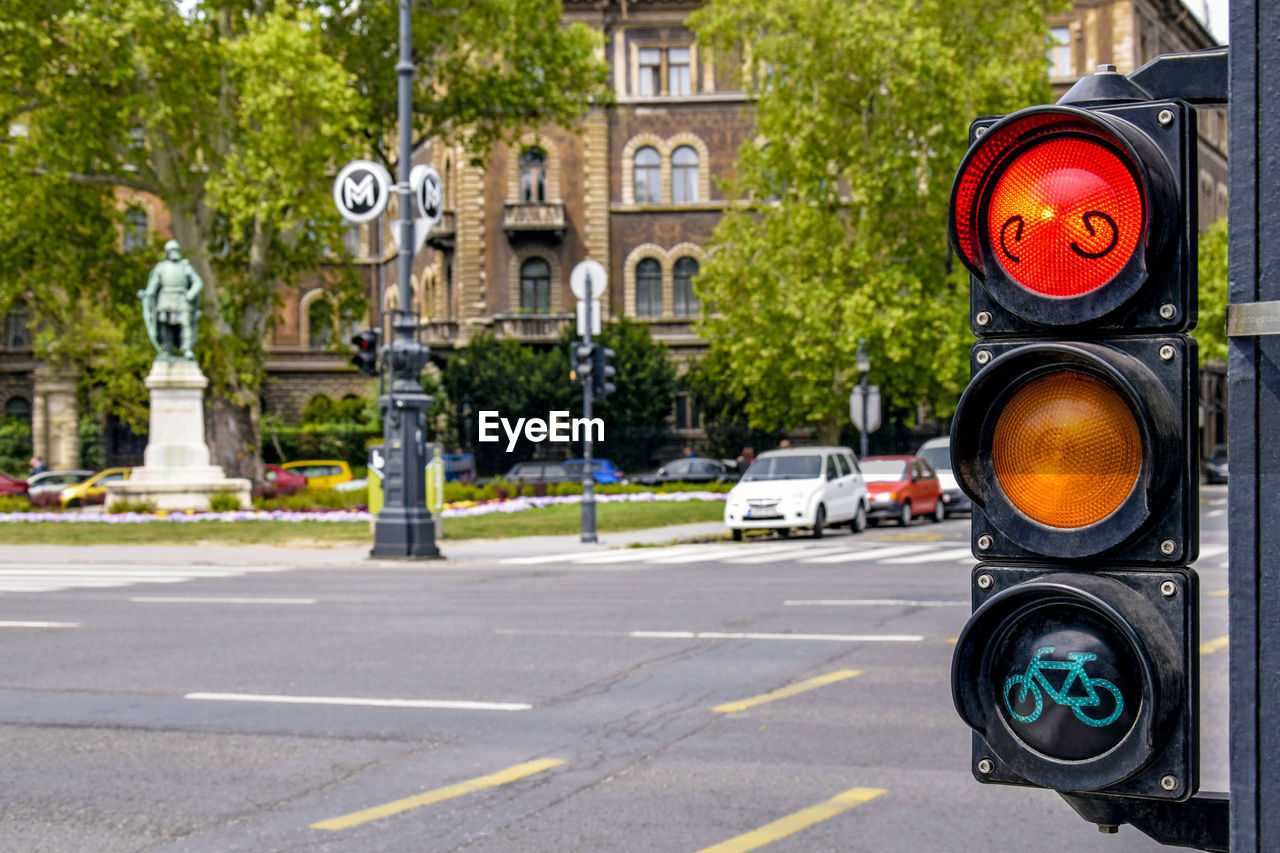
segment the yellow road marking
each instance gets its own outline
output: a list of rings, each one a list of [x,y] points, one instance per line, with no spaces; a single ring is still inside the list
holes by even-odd
[[[716,706],[712,710],[717,712],[730,713],[740,711],[779,699],[786,698],[822,686],[858,676],[863,671],[855,670],[841,670],[806,680],[771,692],[735,702],[726,703]]]
[[[512,782],[564,764],[563,760],[543,759],[517,765],[495,773],[388,803],[312,824],[312,828],[331,830],[340,830],[474,792]]]
[[[1207,594],[1212,597],[1226,597],[1230,591],[1227,589],[1223,589],[1211,591]]]
[[[757,829],[703,850],[697,853],[746,853],[793,834],[812,825],[835,816],[853,807],[869,801],[888,792],[884,789],[856,787],[842,793],[825,802],[799,811]]]
[[[1203,642],[1200,647],[1200,651],[1202,655],[1212,654],[1227,647],[1229,640],[1228,636],[1222,636],[1211,640]]]

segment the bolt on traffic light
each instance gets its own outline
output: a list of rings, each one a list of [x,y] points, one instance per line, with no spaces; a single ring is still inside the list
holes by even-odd
[[[616,369],[608,362],[617,355],[613,349],[598,345],[592,355],[593,363],[591,374],[593,399],[602,400],[616,391],[616,385],[610,381],[616,376]]]
[[[972,378],[957,407],[952,427],[952,460],[959,484],[973,501],[974,613],[960,636],[953,661],[952,686],[957,711],[974,732],[973,771],[978,780],[1145,798],[1185,800],[1198,789],[1198,585],[1189,564],[1198,552],[1198,484],[1194,467],[1197,348],[1186,334],[1196,323],[1195,115],[1185,102],[1142,99],[1038,107],[976,122],[953,188],[949,223],[952,246],[971,274]]]
[[[368,329],[359,332],[351,338],[351,342],[356,348],[356,352],[350,362],[363,374],[373,376],[378,374],[379,354],[378,350],[379,334],[376,329]]]

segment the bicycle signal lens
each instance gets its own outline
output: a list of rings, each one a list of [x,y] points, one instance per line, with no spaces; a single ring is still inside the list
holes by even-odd
[[[999,414],[993,434],[991,458],[999,486],[1016,509],[1033,520],[1049,527],[1075,529],[1102,521],[1124,503],[1138,481],[1142,462],[1142,436],[1133,414],[1121,396],[1101,380],[1080,372],[1064,370],[1034,379],[1017,391]]]
[[[1062,136],[1041,140],[1017,156],[994,183],[988,211],[988,227],[997,260],[1015,282],[1041,296],[1076,297],[1104,286],[1120,272],[1139,246],[1146,217],[1143,194],[1129,166],[1108,146],[1084,136]]]

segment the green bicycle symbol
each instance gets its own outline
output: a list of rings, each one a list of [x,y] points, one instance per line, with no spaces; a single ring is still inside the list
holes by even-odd
[[[1095,654],[1083,652],[1067,652],[1065,661],[1042,660],[1042,656],[1054,653],[1055,647],[1046,645],[1036,651],[1024,674],[1011,676],[1005,683],[1003,692],[1007,708],[1014,718],[1023,723],[1032,723],[1041,715],[1044,705],[1042,691],[1059,704],[1070,707],[1074,715],[1083,723],[1092,727],[1108,726],[1119,717],[1123,709],[1123,701],[1119,689],[1110,681],[1100,678],[1091,678],[1085,671],[1085,664],[1097,658]],[[1115,698],[1115,710],[1107,717],[1098,720],[1087,715],[1084,709],[1097,708],[1103,703],[1096,688],[1102,688]],[[1014,710],[1013,690],[1022,687],[1015,700],[1019,703],[1026,702],[1029,693],[1034,696],[1035,708],[1031,713],[1023,715]],[[1042,672],[1046,670],[1065,670],[1067,674],[1060,689],[1055,689]],[[1083,688],[1084,695],[1068,696],[1070,689],[1077,680]]]

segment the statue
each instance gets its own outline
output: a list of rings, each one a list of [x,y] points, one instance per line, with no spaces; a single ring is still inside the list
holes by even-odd
[[[157,263],[150,274],[146,289],[137,293],[142,302],[143,316],[149,338],[159,353],[171,360],[179,353],[183,359],[194,360],[193,346],[200,312],[200,296],[204,283],[189,261],[183,257],[179,243],[170,239],[164,246],[165,258]]]

